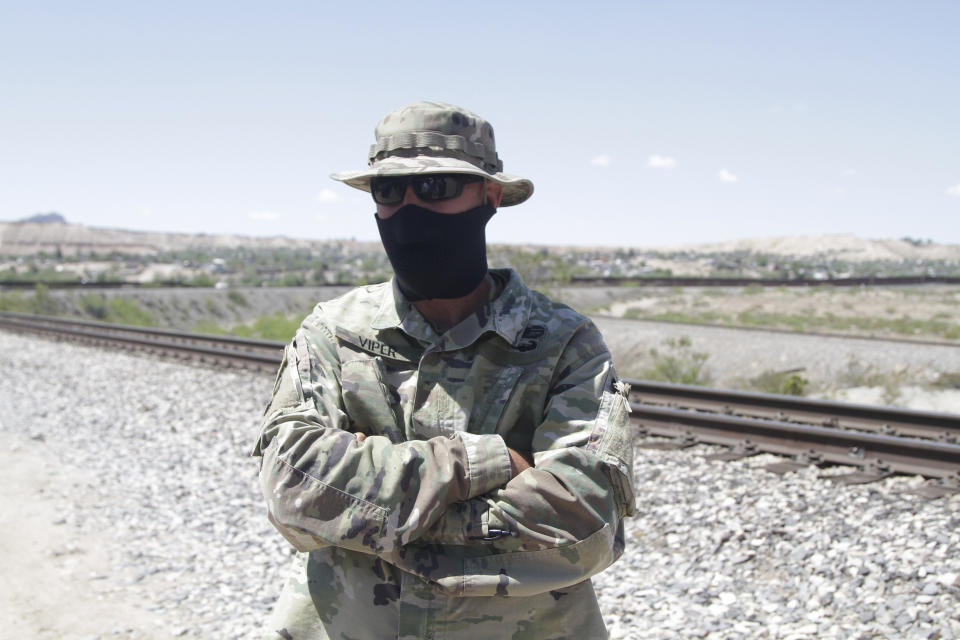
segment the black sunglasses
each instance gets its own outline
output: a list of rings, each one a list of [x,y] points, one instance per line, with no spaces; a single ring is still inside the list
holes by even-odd
[[[412,187],[415,194],[421,200],[431,202],[451,199],[460,196],[466,184],[482,181],[483,177],[470,174],[421,174],[414,175],[372,178],[370,182],[371,194],[375,202],[379,204],[389,205],[398,203],[403,200],[408,185]]]

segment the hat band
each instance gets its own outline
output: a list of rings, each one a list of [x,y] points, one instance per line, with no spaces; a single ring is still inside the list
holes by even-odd
[[[411,132],[381,137],[369,150],[369,165],[390,156],[412,157],[418,155],[426,155],[442,157],[451,157],[464,160],[478,166],[487,172],[501,172],[503,166],[494,149],[488,149],[481,143],[472,142],[461,136],[440,134],[435,132]]]

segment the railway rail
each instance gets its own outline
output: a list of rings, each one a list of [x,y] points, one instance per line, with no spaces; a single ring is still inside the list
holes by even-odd
[[[934,480],[919,491],[930,496],[960,492],[960,415],[834,402],[770,394],[745,392],[627,379],[632,388],[630,398],[633,419],[645,446],[678,448],[700,443],[724,445],[729,450],[709,457],[728,461],[767,452],[788,458],[767,467],[780,473],[811,465],[841,465],[858,468],[855,472],[828,476],[834,481],[848,484],[875,481],[896,473],[921,475]],[[278,341],[236,338],[5,312],[0,312],[0,327],[16,331],[49,334],[61,338],[141,350],[162,355],[274,372],[279,364],[284,343]]]
[[[9,312],[0,312],[0,327],[16,331],[36,333],[93,344],[112,345],[126,348],[142,350],[161,355],[270,371],[275,372],[281,360],[284,343],[279,341],[194,333],[172,330],[97,322]]]
[[[631,411],[642,435],[667,438],[646,446],[677,448],[700,443],[726,445],[730,450],[710,457],[714,459],[733,460],[762,453],[772,453],[792,459],[768,465],[769,470],[781,473],[807,466],[835,464],[858,467],[854,473],[829,476],[834,481],[847,484],[875,481],[896,473],[915,474],[939,480],[921,492],[933,496],[960,491],[960,415],[818,400],[806,398],[634,380],[627,380],[631,385]]]

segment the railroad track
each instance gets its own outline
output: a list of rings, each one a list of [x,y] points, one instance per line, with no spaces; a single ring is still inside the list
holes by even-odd
[[[780,473],[811,465],[844,465],[858,469],[852,473],[831,475],[831,480],[848,484],[875,481],[896,473],[921,475],[935,480],[920,491],[932,497],[960,491],[960,415],[834,402],[770,394],[743,392],[629,379],[632,388],[630,398],[633,419],[646,447],[678,448],[700,443],[725,445],[729,450],[709,457],[729,461],[761,453],[771,453],[788,458],[767,467]],[[50,334],[62,338],[103,345],[110,344],[167,356],[274,372],[279,365],[284,342],[248,339],[21,314],[0,312],[0,327],[17,331]]]
[[[837,464],[858,467],[854,473],[830,476],[832,481],[849,484],[875,481],[896,473],[915,474],[939,480],[921,492],[933,496],[960,491],[960,415],[818,400],[806,398],[634,380],[626,380],[631,386],[630,403],[633,417],[642,435],[667,438],[644,446],[678,448],[700,443],[726,445],[729,451],[709,456],[714,459],[733,460],[762,453],[771,453],[792,458],[767,466],[772,471],[782,473],[811,465]]]
[[[252,339],[143,327],[7,312],[0,312],[0,327],[16,331],[44,334],[90,344],[111,345],[177,358],[275,372],[282,358],[283,342],[272,340]]]

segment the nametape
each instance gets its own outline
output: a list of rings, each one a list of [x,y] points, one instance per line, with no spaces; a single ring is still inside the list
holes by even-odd
[[[368,353],[399,360],[410,361],[406,356],[400,354],[391,346],[379,341],[359,335],[341,327],[336,327],[336,336],[340,339],[353,345]]]

